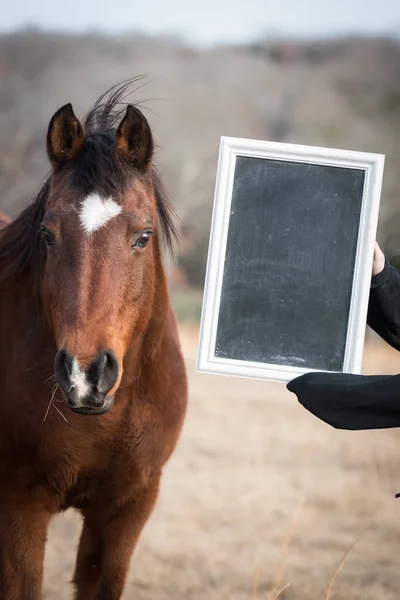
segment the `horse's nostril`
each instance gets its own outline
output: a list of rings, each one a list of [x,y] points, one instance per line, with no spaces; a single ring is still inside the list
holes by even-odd
[[[103,372],[103,381],[101,385],[106,391],[106,393],[111,390],[114,386],[118,378],[118,362],[116,356],[111,350],[105,352],[106,356],[106,363]]]
[[[87,374],[88,381],[100,392],[106,394],[110,391],[117,381],[118,375],[118,363],[115,354],[110,350],[100,352],[97,358],[89,367]]]
[[[64,392],[70,392],[72,387],[71,377],[72,367],[72,357],[66,350],[62,349],[56,354],[54,365],[54,371],[55,377],[58,383]]]
[[[118,363],[117,359],[115,355],[112,351],[107,351],[105,352],[106,360],[106,367],[109,369],[118,371]]]

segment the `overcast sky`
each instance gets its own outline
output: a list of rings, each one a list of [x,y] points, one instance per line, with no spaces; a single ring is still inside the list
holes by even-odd
[[[244,41],[266,34],[302,37],[321,37],[352,33],[400,35],[400,0],[183,0],[68,0],[62,3],[51,0],[8,0],[3,6],[0,30],[9,31],[22,26],[35,25],[43,28],[76,31],[99,30],[111,33],[129,30],[139,30],[149,33],[176,34],[196,44],[208,45],[221,42]]]

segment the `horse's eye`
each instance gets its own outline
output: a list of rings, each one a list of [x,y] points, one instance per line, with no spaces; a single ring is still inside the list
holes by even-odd
[[[56,243],[55,242],[55,238],[53,234],[43,226],[40,229],[40,234],[45,243],[47,247],[55,247]]]
[[[150,240],[152,233],[151,231],[144,231],[140,236],[135,242],[133,245],[134,248],[141,248],[141,249],[145,248],[148,244]]]

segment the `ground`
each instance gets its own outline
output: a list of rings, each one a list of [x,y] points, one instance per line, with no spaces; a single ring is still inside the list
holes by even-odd
[[[304,410],[282,384],[200,374],[195,372],[196,331],[184,329],[182,339],[190,381],[190,402],[186,422],[177,450],[165,469],[161,492],[156,508],[144,530],[133,559],[124,600],[273,600],[285,585],[290,584],[279,596],[279,600],[321,600],[332,597],[336,600],[394,600],[400,598],[400,501],[393,498],[400,489],[400,432],[396,430],[364,432],[342,432],[329,427]],[[62,600],[71,598],[71,580],[80,525],[79,517],[70,511],[54,520],[49,535],[45,568],[44,600]],[[400,355],[379,342],[366,346],[364,373],[394,373],[400,371]],[[348,554],[331,590],[327,589],[347,550]]]

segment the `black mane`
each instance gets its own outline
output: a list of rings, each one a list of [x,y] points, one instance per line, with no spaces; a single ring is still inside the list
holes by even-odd
[[[143,80],[138,77],[112,87],[99,97],[87,114],[83,122],[85,131],[85,144],[82,152],[73,162],[72,166],[67,164],[64,168],[67,176],[71,177],[71,183],[88,192],[95,189],[109,195],[121,190],[134,175],[131,169],[117,158],[114,148],[116,126],[122,119],[128,103],[124,100],[131,92],[132,85]],[[0,257],[0,281],[23,273],[33,266],[40,268],[43,263],[43,246],[39,232],[40,224],[44,216],[46,202],[49,194],[51,175],[48,175],[34,201],[11,223],[1,232]],[[151,177],[154,189],[158,214],[164,239],[171,253],[176,233],[174,222],[175,213],[157,168],[152,167]]]

